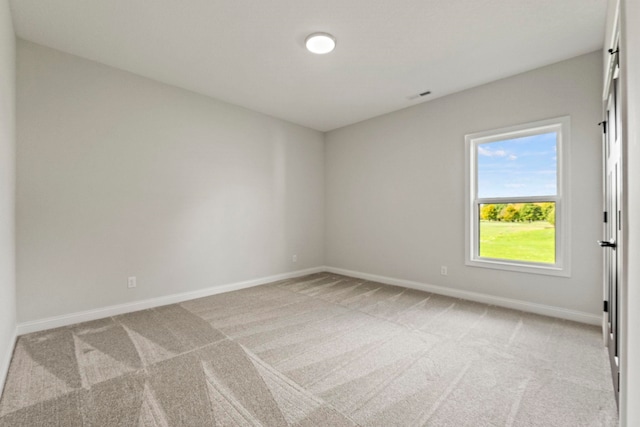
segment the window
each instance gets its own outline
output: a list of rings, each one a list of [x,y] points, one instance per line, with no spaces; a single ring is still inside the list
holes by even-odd
[[[568,178],[569,117],[564,117],[500,129],[470,134],[465,137],[467,154],[466,251],[466,265],[552,275],[570,276],[569,234]]]

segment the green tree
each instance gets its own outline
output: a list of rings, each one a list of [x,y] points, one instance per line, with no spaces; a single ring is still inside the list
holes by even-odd
[[[552,204],[545,217],[546,221],[555,226],[556,215],[555,214],[555,204]]]
[[[480,217],[483,220],[488,220],[493,221],[497,220],[499,211],[497,210],[496,205],[492,204],[485,204],[487,205],[483,205],[481,210]]]
[[[544,219],[544,215],[542,207],[539,204],[527,203],[522,206],[519,212],[520,219],[526,221],[532,222],[533,221],[539,221]]]
[[[502,212],[502,217],[504,221],[510,222],[514,222],[519,220],[520,218],[519,212],[516,206],[512,204],[510,204],[506,206]]]
[[[551,209],[552,209],[555,207],[555,203],[553,202],[542,202],[544,203],[539,203],[543,211],[543,219],[546,219]]]

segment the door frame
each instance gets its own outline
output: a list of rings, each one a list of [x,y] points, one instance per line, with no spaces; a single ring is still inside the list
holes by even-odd
[[[620,347],[622,319],[620,315],[621,307],[620,297],[624,267],[623,261],[624,235],[623,219],[624,205],[624,166],[623,157],[624,145],[621,114],[621,82],[619,58],[619,32],[617,27],[612,39],[612,47],[609,51],[610,57],[606,71],[603,95],[603,153],[602,169],[603,197],[603,235],[605,239],[614,243],[614,247],[603,247],[603,294],[604,306],[602,324],[604,345],[608,347],[608,353],[616,402],[619,402],[621,358],[622,353]],[[612,102],[615,113],[613,119],[609,113]],[[615,151],[613,159],[610,151],[613,146]]]

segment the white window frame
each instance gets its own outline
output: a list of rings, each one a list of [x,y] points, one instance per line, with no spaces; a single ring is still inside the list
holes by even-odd
[[[529,273],[570,277],[571,272],[570,267],[570,211],[569,184],[570,120],[569,116],[555,118],[465,135],[466,153],[466,171],[465,236],[466,240],[465,249],[465,264],[471,266]],[[477,165],[477,148],[479,144],[535,135],[550,132],[557,132],[557,195],[524,197],[478,198]],[[556,217],[555,226],[555,243],[556,253],[555,264],[541,263],[503,259],[479,257],[479,207],[481,204],[555,202]]]

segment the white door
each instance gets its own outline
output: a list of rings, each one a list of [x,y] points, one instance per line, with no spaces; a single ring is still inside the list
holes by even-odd
[[[598,242],[605,252],[604,257],[604,289],[606,317],[604,326],[606,342],[608,347],[613,383],[616,399],[618,399],[619,384],[620,348],[618,333],[619,317],[619,276],[621,257],[619,252],[622,222],[622,215],[621,202],[622,198],[621,143],[621,127],[619,89],[620,74],[616,52],[615,56],[606,105],[604,128],[604,150],[604,203],[605,207],[604,218],[604,239]]]

